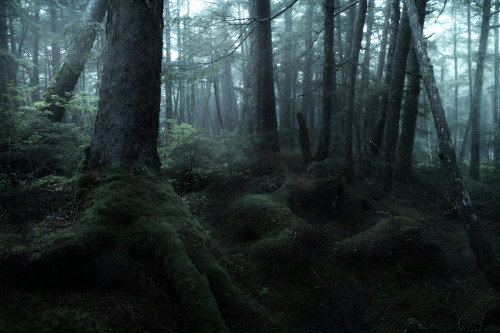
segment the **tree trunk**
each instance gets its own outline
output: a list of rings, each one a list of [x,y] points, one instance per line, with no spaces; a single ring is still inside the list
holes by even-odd
[[[33,67],[30,80],[31,96],[32,102],[36,102],[40,100],[40,81],[39,74],[40,76],[39,67],[39,59],[40,37],[40,10],[39,5],[35,4],[34,13],[33,41],[33,56],[32,60],[33,64]]]
[[[249,0],[249,13],[253,20],[252,26],[251,43],[251,53],[252,105],[252,109],[255,115],[256,125],[256,131],[259,136],[259,148],[264,151],[279,151],[279,145],[276,112],[276,106],[274,86],[273,64],[272,41],[270,14],[270,0]]]
[[[500,35],[498,26],[499,22],[499,13],[495,14],[494,25],[496,27],[494,31],[494,48],[495,52],[494,69],[494,81],[493,104],[493,109],[495,121],[494,133],[497,132],[495,136],[494,155],[494,161],[495,169],[498,170],[500,166],[500,136],[498,132],[500,129],[500,62]],[[500,9],[500,0],[495,0],[495,10],[497,13]]]
[[[354,38],[350,55],[350,64],[349,75],[347,79],[347,84],[346,105],[344,111],[345,122],[344,131],[344,157],[346,163],[350,163],[353,159],[353,132],[356,92],[356,84],[357,70],[363,34],[363,29],[365,24],[367,9],[367,0],[359,0],[359,8],[358,17],[354,33]],[[355,179],[354,176],[354,168],[349,168],[346,174],[346,183],[349,185],[354,186]]]
[[[55,72],[58,67],[59,67],[61,59],[61,50],[58,42],[56,36],[59,32],[57,24],[57,13],[56,9],[57,7],[55,3],[51,2],[49,11],[50,13],[50,30],[52,35],[51,46],[51,55],[52,57],[51,62],[51,66],[52,72]]]
[[[446,176],[448,177],[451,184],[451,190],[450,197],[455,199],[456,207],[464,219],[465,227],[470,243],[472,250],[476,257],[479,268],[483,271],[490,284],[496,292],[500,292],[500,263],[496,255],[482,233],[480,226],[479,221],[467,191],[464,186],[462,179],[456,160],[455,152],[453,148],[451,136],[446,120],[444,111],[438,89],[437,88],[434,76],[433,69],[428,56],[415,5],[412,0],[404,0],[407,6],[411,29],[418,61],[426,89],[429,99],[437,133],[440,151],[439,156]]]
[[[387,3],[384,13],[385,18],[382,33],[382,38],[380,44],[380,49],[377,68],[376,85],[382,84],[383,80],[383,75],[387,50],[387,45],[391,15],[391,3]],[[373,125],[377,120],[377,105],[379,104],[380,94],[371,92],[371,98],[370,96],[366,110],[366,114],[364,118],[364,140],[367,140],[371,139],[372,132],[374,129]]]
[[[165,69],[166,70],[164,82],[165,82],[164,86],[166,99],[165,102],[165,134],[166,132],[165,142],[170,145],[171,141],[171,132],[173,125],[173,115],[172,92],[172,78],[168,76],[172,60],[171,59],[171,24],[170,1],[168,0],[165,3],[165,13],[164,17],[165,23],[165,29],[164,38],[166,46]]]
[[[185,123],[185,92],[184,81],[182,77],[182,72],[180,75],[178,82],[178,108],[177,113],[178,117],[177,119],[179,124]],[[181,29],[181,1],[177,0],[177,47],[178,57],[177,62],[182,65],[183,61],[184,54],[183,45],[183,32]]]
[[[412,47],[409,54],[408,69],[409,74],[408,79],[409,83],[408,94],[405,101],[400,139],[400,142],[398,148],[398,161],[397,178],[400,182],[408,184],[410,181],[412,161],[412,156],[415,133],[419,106],[418,105],[420,93],[420,87],[421,75],[419,70],[417,56],[413,47]],[[416,4],[419,16],[419,22],[423,28],[426,12],[426,8],[427,0],[417,0]]]
[[[459,156],[458,161],[461,162],[465,159],[465,153],[470,140],[470,134],[472,115],[473,105],[472,107],[473,95],[473,82],[472,59],[472,34],[471,11],[471,1],[467,1],[467,27],[468,35],[467,48],[468,52],[467,55],[469,86],[469,96],[470,108],[467,125],[465,129],[462,146],[461,147]]]
[[[88,5],[83,18],[81,27],[75,35],[73,42],[69,47],[62,63],[42,98],[46,105],[42,107],[42,111],[48,112],[48,118],[54,122],[61,122],[66,109],[65,104],[70,100],[71,96],[82,70],[89,55],[97,33],[97,26],[104,18],[107,8],[109,0],[91,0]]]
[[[457,42],[457,9],[454,13],[453,28],[453,45],[454,67],[454,77],[455,81],[454,92],[454,119],[455,123],[454,140],[454,145],[456,153],[458,154],[458,149],[459,129],[458,124],[459,118],[458,95],[459,90],[458,77],[458,65]]]
[[[299,126],[299,137],[301,149],[304,165],[306,166],[312,162],[312,156],[310,150],[310,144],[308,130],[305,117],[302,113],[297,113],[297,117]]]
[[[312,31],[313,23],[314,4],[310,1],[307,5],[305,20],[305,27],[304,38],[305,51],[302,87],[302,95],[301,112],[306,119],[309,119],[309,129],[313,134],[315,130],[314,124],[315,120],[314,113],[314,97],[312,92],[313,88],[313,59],[314,55]]]
[[[323,68],[322,101],[322,110],[320,136],[320,140],[316,157],[316,159],[320,161],[329,157],[329,150],[331,135],[331,119],[333,104],[335,99],[336,89],[334,66],[335,62],[333,46],[334,46],[334,0],[325,0],[324,5],[324,12],[325,16],[324,23],[324,47]]]
[[[8,71],[10,67],[11,60],[9,56],[8,44],[7,23],[7,11],[6,4],[3,0],[0,3],[0,110],[5,111],[10,109],[10,101],[8,97],[8,89],[9,75]]]
[[[292,118],[292,86],[293,82],[292,67],[293,66],[292,61],[293,57],[292,55],[293,49],[292,38],[293,30],[292,11],[293,7],[285,11],[285,41],[283,61],[284,80],[283,85],[283,93],[281,97],[280,127],[280,131],[291,128]]]
[[[392,186],[393,170],[393,166],[395,158],[396,146],[399,133],[399,126],[400,114],[407,62],[411,39],[411,32],[408,23],[408,16],[403,14],[400,24],[399,29],[396,49],[393,59],[389,96],[387,104],[385,129],[384,138],[384,142],[383,159],[386,164],[384,168],[383,181],[385,191],[389,192]],[[406,11],[406,7],[404,7],[403,12]]]
[[[485,61],[488,41],[490,12],[491,8],[491,0],[483,0],[483,8],[481,29],[478,56],[474,81],[471,108],[471,160],[469,174],[472,179],[477,180],[479,179],[480,160],[480,117],[482,93]]]
[[[90,166],[101,169],[123,165],[129,168],[145,167],[155,172],[159,171],[160,163],[156,148],[159,123],[161,57],[162,31],[161,9],[158,17],[147,5],[139,5],[134,1],[123,2],[118,0],[112,2],[109,8],[107,27],[106,50],[102,82],[99,95],[100,98],[93,139],[90,149]],[[155,6],[164,1],[155,1]],[[143,46],[152,45],[148,49]]]
[[[362,94],[364,100],[368,100],[370,94],[369,90],[370,76],[370,66],[371,46],[371,37],[373,28],[374,16],[374,0],[369,0],[368,6],[368,10],[366,20],[366,26],[365,39],[364,52],[360,84],[359,90]],[[359,117],[358,121],[365,120],[362,125],[362,141],[366,140],[366,131],[367,123],[365,119],[369,110],[368,104],[364,107],[363,114]]]
[[[380,101],[378,105],[379,107],[377,117],[371,138],[370,149],[370,154],[375,157],[377,157],[379,153],[382,144],[384,133],[386,113],[389,91],[382,91],[380,95]],[[389,87],[391,77],[393,61],[392,61],[395,50],[398,37],[400,14],[400,0],[392,0],[392,8],[391,23],[389,48],[387,52],[388,55],[386,63],[385,84]]]

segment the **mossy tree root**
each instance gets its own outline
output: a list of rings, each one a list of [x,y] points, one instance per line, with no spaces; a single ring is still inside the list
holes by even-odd
[[[83,174],[83,168],[74,178],[72,191],[85,201],[78,203],[86,210],[79,223],[71,227],[53,232],[42,231],[34,233],[29,245],[9,248],[7,244],[1,244],[0,270],[2,282],[13,286],[17,275],[26,278],[25,286],[41,289],[55,287],[61,281],[67,280],[69,287],[81,283],[75,278],[80,274],[86,274],[86,283],[99,281],[99,260],[111,252],[115,253],[124,250],[127,258],[149,262],[160,268],[164,278],[179,299],[184,318],[182,327],[187,332],[228,332],[224,319],[247,320],[266,322],[265,315],[258,305],[252,304],[247,300],[216,259],[218,252],[206,231],[192,216],[183,201],[174,192],[168,181],[146,170],[131,172],[117,168],[109,170],[98,179]],[[124,271],[129,275],[135,271]]]
[[[133,173],[119,169],[112,169],[100,180],[98,185],[87,198],[87,205],[92,208],[87,209],[86,214],[91,221],[97,219],[114,225],[120,232],[119,240],[114,240],[127,250],[132,257],[152,259],[161,267],[166,281],[171,284],[179,298],[184,316],[183,326],[186,332],[223,332],[227,331],[222,314],[238,316],[245,315],[261,319],[258,306],[250,304],[243,296],[240,289],[235,285],[216,259],[217,251],[206,231],[192,216],[183,201],[175,193],[166,179],[161,179],[156,175],[146,170],[137,170]]]

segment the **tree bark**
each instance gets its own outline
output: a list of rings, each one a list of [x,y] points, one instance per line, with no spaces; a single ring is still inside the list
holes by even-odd
[[[304,165],[306,166],[312,162],[312,156],[310,150],[310,144],[308,130],[305,117],[302,113],[297,113],[297,117],[299,126],[299,137],[301,149]]]
[[[49,11],[50,13],[50,30],[52,35],[51,48],[51,54],[52,58],[51,61],[52,72],[55,72],[59,66],[61,59],[61,50],[58,42],[56,36],[59,32],[57,24],[57,15],[56,4],[53,2],[51,2]]]
[[[293,51],[292,36],[293,23],[292,18],[292,7],[285,12],[285,41],[283,61],[283,69],[284,73],[283,78],[284,79],[283,86],[283,92],[281,98],[281,103],[280,122],[279,127],[281,132],[282,131],[290,128],[292,123],[292,108],[293,104],[292,93],[293,76],[292,61],[293,57],[292,55]]]
[[[0,4],[0,110],[4,111],[10,109],[10,103],[7,92],[9,77],[8,71],[10,67],[11,58],[9,56],[8,44],[7,23],[7,9],[5,1],[1,1]]]
[[[400,182],[408,184],[410,181],[412,162],[412,156],[415,134],[418,112],[418,105],[420,93],[420,87],[421,75],[419,70],[417,56],[413,47],[410,51],[407,69],[409,73],[408,79],[409,83],[408,90],[408,94],[405,101],[400,139],[398,149],[397,178]],[[416,4],[419,16],[419,22],[423,28],[426,12],[426,6],[427,0],[417,0]]]
[[[393,62],[391,74],[390,88],[386,112],[386,118],[384,138],[383,160],[386,164],[384,168],[383,181],[385,191],[389,192],[392,186],[393,174],[393,166],[395,158],[396,146],[399,133],[399,128],[400,112],[402,100],[404,85],[407,62],[411,39],[411,32],[408,23],[408,16],[404,13],[400,23],[396,49],[393,58]],[[402,11],[406,12],[406,5]]]
[[[383,28],[382,33],[382,38],[380,44],[380,49],[377,68],[376,81],[376,85],[382,84],[383,80],[383,75],[385,64],[387,50],[387,46],[391,16],[391,3],[387,3],[384,13],[385,19]],[[367,105],[366,112],[364,119],[364,123],[363,127],[365,132],[364,135],[364,140],[368,140],[371,139],[372,132],[374,129],[373,124],[376,123],[377,117],[377,105],[379,104],[380,94],[372,92]]]
[[[165,24],[165,29],[164,38],[166,46],[166,53],[165,64],[164,68],[166,77],[164,80],[165,98],[165,135],[166,133],[165,142],[170,145],[171,137],[170,137],[173,124],[173,114],[172,91],[172,82],[173,78],[169,76],[170,68],[172,60],[171,57],[171,20],[170,5],[170,1],[165,1],[165,12],[164,16]]]
[[[323,68],[322,101],[322,109],[320,133],[320,140],[316,157],[317,160],[322,160],[329,157],[329,151],[331,135],[331,122],[332,110],[334,103],[336,92],[336,81],[334,69],[335,60],[333,48],[334,44],[334,0],[325,0],[323,9],[325,14],[324,23],[324,45]]]
[[[474,81],[471,108],[471,160],[469,174],[472,179],[477,180],[479,179],[480,160],[480,117],[483,82],[485,61],[487,49],[489,29],[489,23],[491,7],[491,0],[483,0],[483,8],[481,29],[478,56]]]
[[[455,81],[454,94],[454,119],[455,123],[454,140],[454,145],[456,153],[458,154],[458,149],[459,129],[458,124],[459,118],[458,95],[459,90],[458,77],[458,65],[457,42],[457,9],[454,13],[453,28],[453,45],[454,67],[454,77]]]
[[[356,84],[357,70],[363,34],[363,29],[365,24],[367,9],[367,0],[359,0],[359,8],[358,17],[354,33],[354,38],[350,55],[350,66],[347,84],[346,105],[344,112],[345,121],[344,132],[344,158],[346,163],[350,163],[353,159],[353,133],[356,92]],[[351,186],[354,186],[355,181],[354,168],[349,168],[346,174],[346,183]]]
[[[48,112],[48,118],[54,122],[61,122],[64,116],[66,108],[65,105],[69,100],[89,55],[97,33],[97,25],[101,23],[106,13],[107,7],[109,0],[91,0],[88,5],[82,20],[81,27],[74,36],[72,44],[69,47],[62,63],[49,86],[43,95],[42,100],[45,104],[40,110]]]
[[[437,87],[432,66],[428,56],[423,36],[419,22],[417,10],[412,0],[405,0],[408,10],[408,15],[418,61],[427,93],[430,103],[438,138],[440,152],[439,155],[445,174],[448,178],[451,184],[451,190],[450,197],[455,199],[456,207],[464,219],[465,228],[469,239],[472,250],[476,257],[478,266],[484,273],[490,284],[496,292],[500,292],[500,263],[496,255],[482,233],[479,221],[467,191],[464,186],[461,175],[456,160],[456,155],[452,143],[451,135],[446,121],[445,114]]]
[[[381,92],[380,97],[380,101],[378,105],[379,107],[377,117],[371,138],[370,150],[370,154],[376,158],[379,154],[383,139],[386,120],[385,121],[389,90]],[[392,61],[395,50],[399,28],[400,14],[400,0],[392,0],[392,9],[389,47],[387,53],[385,80],[384,84],[389,86],[391,77],[393,61]]]
[[[40,36],[40,9],[38,4],[35,4],[34,13],[33,41],[33,58],[32,56],[33,67],[30,80],[30,88],[32,89],[31,94],[31,98],[32,102],[36,102],[40,100],[40,83],[39,74],[40,76],[39,67],[39,58]]]
[[[468,35],[467,48],[468,52],[467,55],[469,86],[469,96],[470,108],[467,125],[466,126],[462,144],[458,160],[460,163],[464,160],[467,147],[469,145],[470,137],[470,133],[472,117],[472,112],[473,108],[472,104],[473,98],[473,81],[472,58],[472,34],[471,11],[471,1],[467,1],[467,27]]]
[[[495,52],[494,69],[494,81],[493,104],[493,109],[495,121],[495,126],[493,129],[494,131],[500,131],[500,34],[498,26],[499,24],[499,13],[495,14],[494,25],[497,26],[494,31],[494,48]],[[495,137],[494,156],[494,161],[495,169],[498,170],[500,166],[500,135],[497,133]],[[497,13],[500,9],[500,0],[495,0],[495,10]]]
[[[370,94],[369,90],[370,76],[370,66],[371,46],[371,37],[373,28],[374,16],[374,0],[369,0],[366,21],[365,43],[364,48],[364,53],[362,65],[362,69],[359,90],[363,96],[363,100],[367,100]],[[365,120],[362,125],[362,141],[366,140],[366,128],[368,123]],[[369,110],[368,103],[363,109],[363,113],[359,120],[357,121],[361,121],[361,119],[366,119],[367,114]]]
[[[259,136],[259,148],[264,151],[279,151],[279,145],[277,125],[275,93],[274,88],[273,59],[272,44],[271,21],[267,19],[270,17],[270,0],[249,0],[249,12],[254,21],[252,24],[251,45],[251,53],[252,105],[252,109],[255,115],[256,125],[256,131]]]
[[[109,8],[107,27],[106,50],[98,111],[92,143],[90,149],[90,166],[101,169],[123,165],[129,168],[145,167],[155,172],[159,171],[160,163],[157,151],[157,140],[159,124],[160,90],[161,82],[162,18],[162,7],[158,14],[147,4],[138,5],[133,1],[123,2],[118,0],[112,2]],[[157,1],[153,3],[157,6],[164,1]],[[144,44],[152,47],[145,48]]]
[[[313,134],[315,130],[314,97],[312,93],[313,85],[313,60],[314,54],[312,32],[313,22],[314,4],[310,1],[307,5],[305,20],[305,26],[304,39],[305,51],[302,87],[302,95],[301,112],[305,118],[309,120],[309,129]]]

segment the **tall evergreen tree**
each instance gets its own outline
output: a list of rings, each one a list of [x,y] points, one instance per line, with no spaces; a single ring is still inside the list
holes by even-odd
[[[277,125],[276,108],[274,85],[272,39],[270,13],[270,0],[249,0],[249,11],[252,21],[251,46],[250,50],[251,58],[251,65],[252,109],[255,116],[256,124],[256,131],[260,136],[258,146],[265,151],[279,151],[279,145]]]

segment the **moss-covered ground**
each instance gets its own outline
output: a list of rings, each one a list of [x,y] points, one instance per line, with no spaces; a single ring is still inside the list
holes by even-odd
[[[447,186],[437,170],[421,168],[415,170],[412,186],[396,185],[391,195],[381,193],[379,185],[368,179],[360,179],[355,188],[344,188],[336,178],[304,170],[300,163],[300,154],[273,155],[247,173],[212,175],[208,183],[180,197],[174,193],[168,179],[140,170],[129,172],[117,169],[102,175],[83,170],[73,179],[72,204],[68,179],[49,177],[24,186],[22,193],[10,201],[10,207],[23,214],[15,219],[6,211],[1,211],[0,238],[0,332],[175,332],[179,331],[284,332],[459,332],[500,332],[499,297],[492,291],[481,272],[477,270],[462,223],[452,210],[451,200],[446,195]],[[482,217],[487,236],[496,250],[500,251],[499,194],[480,182],[469,182],[468,187]]]

